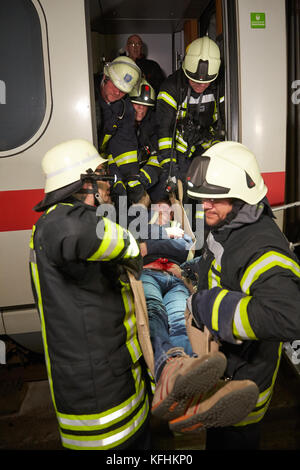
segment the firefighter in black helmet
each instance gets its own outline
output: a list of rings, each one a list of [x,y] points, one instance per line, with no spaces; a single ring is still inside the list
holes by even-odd
[[[158,128],[156,120],[155,111],[156,99],[153,87],[143,78],[139,85],[132,90],[129,95],[135,111],[135,127],[138,144],[138,151],[139,173],[140,180],[147,191],[157,183],[161,170],[158,161]]]

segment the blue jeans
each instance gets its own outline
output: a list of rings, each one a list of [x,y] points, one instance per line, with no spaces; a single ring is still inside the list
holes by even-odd
[[[191,356],[193,354],[191,345],[187,336],[184,313],[186,306],[186,301],[190,294],[183,281],[171,274],[165,271],[158,271],[144,268],[140,280],[144,283],[143,284],[148,313],[150,330],[150,336],[154,353],[155,367],[155,379],[157,381],[166,361],[169,357],[166,353],[172,348],[180,347],[184,349],[185,353]]]

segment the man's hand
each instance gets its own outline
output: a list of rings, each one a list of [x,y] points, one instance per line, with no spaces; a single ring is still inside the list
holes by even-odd
[[[147,246],[146,242],[141,242],[139,246],[140,246],[140,252],[142,257],[146,256],[148,252],[147,250]]]

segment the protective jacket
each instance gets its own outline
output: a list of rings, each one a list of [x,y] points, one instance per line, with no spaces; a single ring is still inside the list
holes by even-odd
[[[179,173],[186,172],[195,151],[199,154],[221,139],[221,134],[218,127],[220,123],[220,115],[224,106],[224,96],[219,91],[215,82],[212,82],[208,88],[200,95],[195,93],[188,84],[188,80],[181,69],[173,73],[162,85],[158,96],[156,109],[159,126],[159,161],[162,167],[169,167],[171,156],[174,162],[174,167],[179,166]],[[175,152],[172,152],[172,147],[173,137],[174,139],[173,147]]]
[[[146,189],[154,186],[158,181],[161,170],[157,157],[158,153],[158,128],[155,114],[152,109],[149,109],[145,117],[140,123],[136,123],[136,133],[138,144],[138,150],[139,174],[140,180],[145,188]]]
[[[198,289],[192,298],[193,317],[198,327],[205,324],[215,337],[220,341],[221,347],[227,358],[227,375],[234,379],[251,379],[259,386],[260,394],[256,407],[240,425],[245,425],[260,421],[264,415],[270,402],[271,396],[280,361],[283,342],[292,340],[300,337],[300,268],[296,258],[289,248],[288,243],[271,216],[271,210],[266,202],[253,206],[245,204],[231,222],[218,229],[213,230],[209,233],[202,257],[197,265]]]
[[[72,449],[124,449],[143,429],[147,420],[149,405],[142,368],[139,361],[141,352],[137,337],[134,301],[127,277],[120,276],[126,264],[136,257],[137,244],[129,232],[105,217],[96,216],[96,208],[71,198],[47,209],[33,228],[31,243],[31,259],[30,266],[33,290],[41,321],[47,369],[52,397],[57,416],[63,446]]]
[[[100,87],[102,76],[95,79],[95,94],[98,140],[99,153],[105,158],[109,158],[111,164],[110,169],[116,168],[115,174],[122,179],[124,186],[127,184],[130,190],[142,193],[142,186],[140,182],[137,178],[139,171],[139,166],[137,156],[137,150],[138,146],[136,134],[135,135],[134,119],[135,113],[131,102],[128,95],[117,101],[110,103],[106,103],[101,96]]]

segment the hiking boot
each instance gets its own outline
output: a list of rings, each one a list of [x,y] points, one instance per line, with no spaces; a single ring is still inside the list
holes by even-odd
[[[205,354],[200,357],[192,357],[188,356],[184,353],[176,357],[169,357],[156,386],[152,404],[152,414],[160,418],[168,421],[182,415],[186,409],[186,405],[190,398],[196,395],[204,393],[213,387],[223,375],[226,367],[227,362],[225,356],[219,352]]]
[[[257,402],[259,394],[259,390],[255,383],[249,380],[244,380],[240,381],[233,381],[229,382],[221,381],[216,388],[205,395],[199,396],[192,399],[184,414],[176,419],[172,420],[169,424],[170,429],[174,432],[187,433],[193,433],[213,427],[224,427],[231,426],[240,422],[253,410]]]

